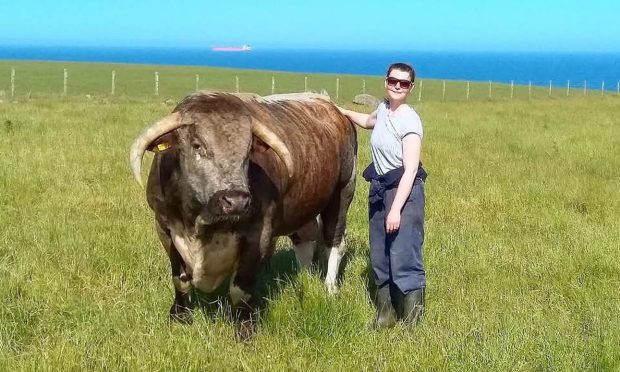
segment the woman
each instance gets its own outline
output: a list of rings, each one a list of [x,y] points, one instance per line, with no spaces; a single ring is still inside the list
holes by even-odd
[[[405,102],[414,85],[415,72],[409,64],[396,63],[389,66],[385,81],[386,98],[372,114],[365,114],[340,108],[341,112],[361,128],[372,129],[371,142],[372,162],[364,172],[364,178],[371,182],[369,196],[369,227],[371,263],[377,287],[377,313],[376,326],[380,328],[393,326],[398,318],[414,325],[423,315],[426,282],[422,256],[422,247],[424,236],[424,182],[426,175],[420,161],[423,128],[419,115]]]

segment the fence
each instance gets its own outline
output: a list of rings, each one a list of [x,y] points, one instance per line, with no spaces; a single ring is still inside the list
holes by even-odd
[[[234,92],[253,92],[263,95],[287,92],[311,91],[318,92],[325,91],[337,102],[348,102],[357,94],[366,93],[382,98],[384,90],[382,77],[364,76],[308,75],[259,71],[200,68],[199,72],[183,67],[151,66],[116,66],[110,70],[104,66],[87,64],[62,67],[57,63],[40,63],[29,69],[29,65],[11,66],[5,75],[7,80],[0,79],[0,99],[18,99],[22,96],[69,96],[88,95],[142,98],[154,97],[169,98],[180,98],[193,91],[201,89]],[[605,81],[595,82],[584,81],[577,83],[569,81],[558,83],[552,81],[504,82],[483,82],[418,79],[409,101],[454,101],[509,100],[572,96],[611,95],[620,96],[620,80],[607,86]]]

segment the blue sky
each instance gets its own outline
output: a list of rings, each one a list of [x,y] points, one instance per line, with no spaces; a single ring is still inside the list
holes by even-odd
[[[606,51],[620,52],[620,0],[522,0],[518,1],[484,0],[457,1],[435,0],[386,2],[357,0],[256,1],[246,0],[227,1],[97,0],[1,0],[0,45],[163,46],[202,47],[249,44],[256,48],[362,49],[464,51]]]

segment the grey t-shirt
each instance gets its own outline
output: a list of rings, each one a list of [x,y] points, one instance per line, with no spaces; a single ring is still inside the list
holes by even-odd
[[[382,102],[377,109],[377,119],[374,127],[372,131],[370,141],[373,161],[378,174],[382,175],[403,165],[402,158],[402,139],[407,135],[413,133],[423,137],[423,129],[421,119],[414,109],[408,106],[402,106],[394,113],[390,113],[385,103]]]

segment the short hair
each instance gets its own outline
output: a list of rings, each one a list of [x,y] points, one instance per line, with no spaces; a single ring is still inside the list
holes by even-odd
[[[411,80],[413,83],[415,80],[415,71],[413,67],[409,64],[400,62],[396,63],[394,63],[389,66],[386,73],[386,77],[388,77],[392,70],[396,69],[402,71],[407,72],[410,74]]]

